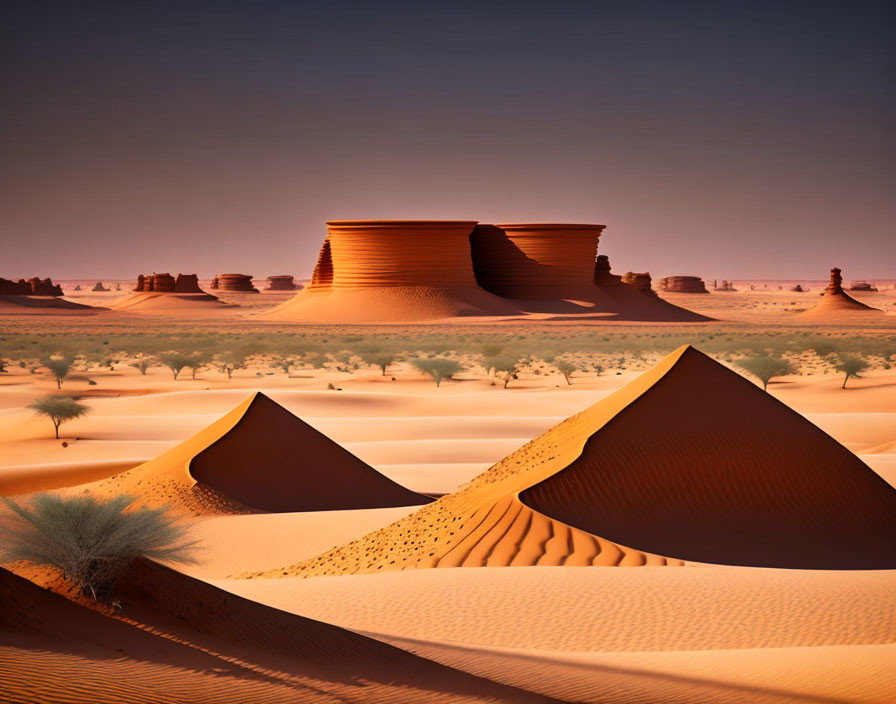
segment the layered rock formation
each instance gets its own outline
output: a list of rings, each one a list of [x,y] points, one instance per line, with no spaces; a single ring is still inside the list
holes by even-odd
[[[849,290],[854,291],[876,292],[879,290],[867,281],[855,281],[850,284]]]
[[[150,275],[138,275],[136,285],[133,291],[138,292],[187,293],[206,293],[199,287],[197,274],[185,274],[179,273],[176,278],[169,273],[154,273]]]
[[[38,277],[34,277],[27,279],[20,279],[16,281],[0,278],[0,295],[5,296],[62,296],[63,292],[61,288],[58,284],[53,284],[50,278],[42,279]]]
[[[597,286],[604,287],[622,285],[622,277],[611,273],[611,266],[607,255],[596,255],[594,267],[594,282]]]
[[[835,267],[831,269],[830,280],[822,295],[821,301],[811,309],[798,314],[798,317],[810,318],[816,320],[824,318],[835,319],[841,319],[855,314],[880,313],[881,311],[865,304],[853,298],[843,291],[841,270]]]
[[[660,279],[659,284],[660,291],[679,293],[708,293],[704,282],[700,277],[692,276],[671,276]]]
[[[217,274],[212,281],[211,288],[226,291],[249,293],[258,293],[258,289],[254,287],[251,275],[239,274]]]
[[[687,345],[621,389],[530,442],[472,481],[469,485],[368,536],[266,576],[343,574],[440,567],[559,565],[681,565],[683,561],[773,568],[851,570],[896,568],[896,490],[829,435],[749,381]]]
[[[595,295],[593,262],[597,251],[599,238],[606,226],[587,224],[504,223],[496,225],[478,225],[470,236],[471,251],[476,279],[481,287],[497,295],[507,298],[528,300],[593,299]]]
[[[102,282],[96,282],[96,283],[92,289],[93,292],[108,292],[112,289],[107,288],[103,286]]]
[[[290,275],[275,275],[267,277],[267,285],[264,290],[277,291],[292,291],[301,288],[294,281],[294,277]]]
[[[318,511],[420,505],[431,502],[430,498],[411,491],[392,481],[263,394],[255,393],[236,408],[191,438],[156,458],[122,474],[84,487],[99,495],[130,494],[141,504],[151,506],[170,504],[191,512],[209,514],[224,513]]]
[[[322,248],[309,286],[293,299],[258,316],[276,320],[319,322],[390,322],[430,320],[463,316],[512,315],[520,312],[513,304],[481,289],[476,282],[470,252],[470,235],[477,221],[409,220],[340,220],[328,222],[328,236]]]
[[[647,295],[656,296],[656,292],[652,288],[652,282],[650,274],[646,272],[642,273],[632,272],[630,271],[622,276],[622,282]]]

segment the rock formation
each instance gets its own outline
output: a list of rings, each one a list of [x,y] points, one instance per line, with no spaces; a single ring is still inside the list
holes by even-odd
[[[790,288],[790,291],[795,292],[804,292],[804,290],[800,284],[796,284],[796,285]]]
[[[111,289],[104,287],[102,283],[102,282],[97,281],[92,290],[94,292],[109,292]]]
[[[185,274],[179,273],[176,278],[167,273],[154,273],[150,275],[138,275],[134,292],[181,293],[206,293],[199,287],[197,274]]]
[[[726,280],[722,280],[719,285],[713,287],[715,291],[719,291],[732,292],[736,290],[731,282]]]
[[[896,490],[858,458],[817,427],[743,377],[686,345],[621,389],[547,431],[477,477],[465,487],[368,536],[267,575],[311,576],[385,572],[389,570],[454,567],[553,566],[641,566],[682,565],[682,561],[771,568],[849,570],[896,568],[896,544],[891,533],[896,520]]]
[[[327,222],[328,234],[309,285],[293,299],[258,316],[264,318],[289,321],[363,323],[417,321],[465,316],[514,315],[520,312],[512,303],[485,291],[476,284],[470,252],[470,235],[477,221],[413,220],[339,220]]]
[[[708,293],[704,282],[700,277],[692,276],[671,276],[660,279],[658,288],[662,291],[676,293]]]
[[[50,278],[42,279],[37,277],[33,277],[26,280],[22,279],[16,281],[0,278],[0,295],[7,296],[63,296],[62,288],[57,284],[53,284]]]
[[[622,277],[611,273],[611,266],[607,255],[599,255],[595,258],[594,275],[594,283],[601,287],[616,286],[622,284]]]
[[[647,295],[656,296],[656,292],[652,288],[652,283],[650,273],[644,273],[628,272],[622,276],[622,282]]]
[[[294,282],[294,277],[290,275],[275,275],[267,277],[267,285],[264,290],[277,291],[292,291],[302,288]]]
[[[854,291],[876,292],[879,290],[867,281],[855,281],[850,284],[849,290]]]
[[[258,293],[259,291],[254,287],[251,275],[239,274],[217,274],[212,281],[211,288],[226,291],[249,293]]]
[[[841,319],[855,314],[880,313],[880,311],[857,300],[845,293],[842,287],[841,269],[835,267],[831,269],[830,280],[822,295],[822,299],[817,305],[810,309],[798,314],[798,316],[817,320],[822,318],[833,319]]]
[[[504,223],[496,225],[478,225],[470,235],[471,251],[476,279],[481,287],[492,293],[506,298],[528,300],[556,300],[565,299],[590,300],[594,298],[594,258],[597,252],[599,237],[606,226],[589,224]]]

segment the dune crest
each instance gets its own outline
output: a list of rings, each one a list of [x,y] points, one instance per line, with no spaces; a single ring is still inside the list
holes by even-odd
[[[547,702],[552,700],[444,666],[357,633],[255,603],[154,563],[138,560],[117,587],[124,607],[122,617],[109,616],[50,592],[6,570],[0,568],[0,688],[4,701],[37,702],[240,702],[396,702]]]
[[[384,476],[262,393],[257,392],[236,408],[194,436],[154,459],[117,476],[77,488],[101,494],[131,493],[147,506],[167,504],[204,514],[241,513],[259,511],[282,512],[334,510],[421,505],[430,502],[430,498],[408,490]]]
[[[821,569],[880,569],[896,567],[896,545],[891,532],[896,522],[896,491],[860,460],[810,422],[750,382],[687,345],[615,393],[536,438],[475,479],[466,489],[445,497],[399,521],[357,541],[266,576],[338,574],[442,566],[578,565],[597,564],[636,565],[682,564],[683,560],[718,564]]]

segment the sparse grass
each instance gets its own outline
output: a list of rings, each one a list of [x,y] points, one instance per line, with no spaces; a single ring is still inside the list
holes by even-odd
[[[107,600],[112,596],[115,584],[133,560],[140,557],[177,562],[191,562],[195,542],[184,540],[185,528],[163,508],[127,510],[133,499],[125,495],[102,501],[88,495],[67,497],[51,494],[38,494],[31,499],[30,504],[20,504],[8,497],[3,500],[13,513],[0,524],[0,550],[5,561],[25,561],[38,565],[49,565],[57,568],[86,595],[96,600]]]

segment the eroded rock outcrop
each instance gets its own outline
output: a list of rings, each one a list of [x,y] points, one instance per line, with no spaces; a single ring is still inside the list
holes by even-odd
[[[50,278],[42,279],[38,277],[34,277],[27,279],[20,279],[16,281],[0,278],[0,295],[9,296],[62,296],[63,292],[61,288],[58,284],[53,284]]]
[[[476,279],[481,287],[497,295],[507,298],[528,300],[593,299],[595,294],[593,262],[597,251],[599,238],[606,226],[590,224],[523,223],[503,223],[496,225],[478,225],[470,235],[471,251]]]
[[[292,291],[302,288],[294,282],[294,277],[290,275],[275,275],[267,277],[267,285],[264,290],[275,291]]]
[[[477,221],[417,220],[338,220],[327,222],[328,232],[308,287],[291,300],[258,316],[275,320],[368,323],[431,320],[464,316],[512,315],[520,312],[513,304],[480,288],[475,279],[470,249],[470,236]]]
[[[822,299],[817,305],[810,309],[798,314],[798,317],[804,317],[816,320],[823,318],[835,320],[854,314],[880,313],[880,310],[867,305],[853,298],[843,291],[841,270],[835,267],[831,269],[830,280],[822,295]]]
[[[96,282],[96,283],[92,289],[93,292],[108,292],[112,290],[103,286],[102,282]]]
[[[677,293],[708,293],[704,282],[700,277],[692,276],[670,276],[660,279],[659,284],[659,288],[661,291]]]
[[[599,255],[595,258],[594,273],[594,283],[600,287],[617,286],[622,284],[622,276],[611,273],[611,266],[607,255]]]
[[[150,275],[138,275],[134,292],[183,293],[206,293],[199,287],[197,274],[185,274],[179,273],[175,279],[170,273],[154,273]]]
[[[224,291],[229,291],[247,293],[258,293],[259,291],[254,287],[251,275],[239,274],[234,274],[217,274],[212,281],[211,288]]]
[[[622,276],[622,282],[647,295],[656,296],[656,292],[652,288],[652,282],[650,274],[646,272],[639,273],[630,271]]]

